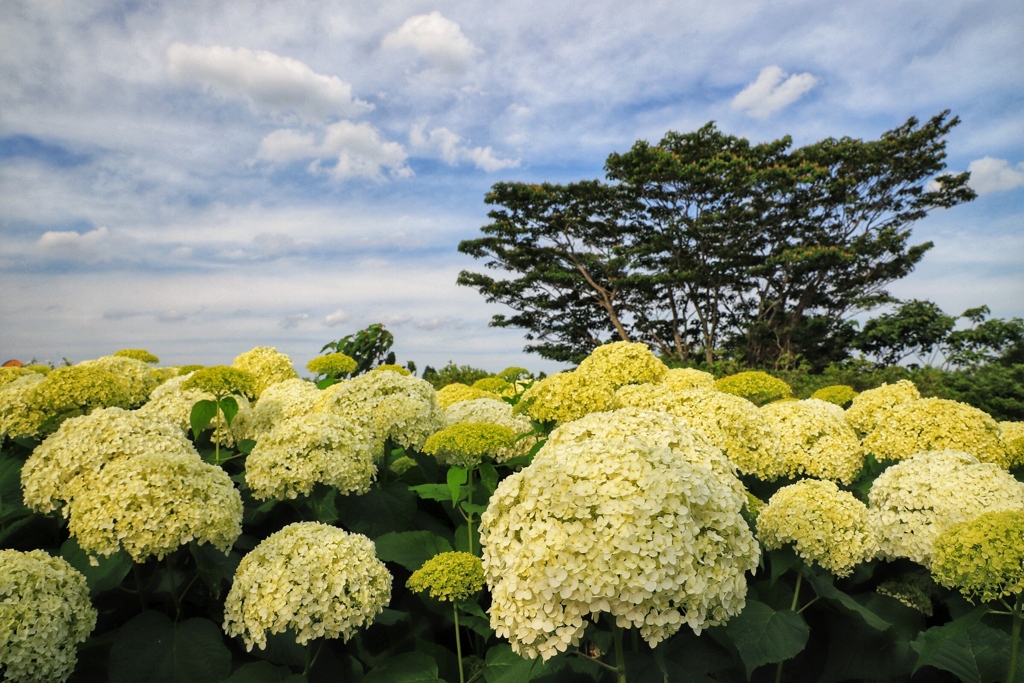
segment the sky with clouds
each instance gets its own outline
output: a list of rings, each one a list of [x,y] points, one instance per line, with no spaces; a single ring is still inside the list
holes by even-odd
[[[522,332],[487,327],[498,308],[454,282],[459,271],[483,266],[455,249],[487,223],[484,195],[496,181],[563,182],[602,177],[605,157],[642,139],[657,141],[669,130],[689,132],[714,119],[722,131],[762,142],[790,134],[796,147],[834,135],[874,139],[913,116],[925,120],[948,108],[963,121],[948,137],[948,169],[971,172],[977,201],[929,216],[914,226],[914,241],[936,243],[914,273],[891,288],[901,298],[930,298],[951,314],[986,303],[998,317],[1024,316],[1024,5],[1017,0],[957,1],[677,0],[644,2],[520,0],[514,3],[329,0],[222,2],[187,0],[0,0],[0,357],[79,361],[127,347],[149,349],[166,363],[225,363],[255,346],[271,345],[290,355],[300,369],[326,343],[377,321],[395,334],[398,359],[438,367],[450,360],[496,371],[511,364],[550,371],[559,367],[523,352]]]

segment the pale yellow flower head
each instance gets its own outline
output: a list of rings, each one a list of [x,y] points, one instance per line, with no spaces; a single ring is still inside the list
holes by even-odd
[[[500,395],[503,395],[510,386],[512,386],[509,382],[498,376],[492,376],[479,379],[472,384],[471,388],[478,389]]]
[[[37,386],[44,381],[45,375],[30,372],[0,386],[0,435],[6,434],[12,437],[33,435],[40,425],[46,420],[46,416],[41,407],[33,403],[31,399]]]
[[[305,367],[316,376],[336,377],[347,375],[354,371],[357,366],[356,361],[348,355],[340,353],[332,353],[319,356],[309,361]]]
[[[62,558],[52,556],[41,550],[20,551],[0,549],[0,670],[4,670],[4,680],[13,682],[66,681],[74,671],[77,661],[77,645],[87,639],[95,627],[98,613],[91,603],[85,577]]]
[[[215,400],[215,395],[197,388],[184,388],[185,383],[191,378],[192,373],[171,378],[153,390],[147,403],[135,411],[140,416],[149,419],[160,419],[170,421],[178,425],[184,434],[188,435],[191,428],[190,415],[195,404],[202,400]],[[248,399],[243,395],[233,395],[239,410],[231,424],[227,424],[223,414],[213,421],[211,441],[225,447],[234,447],[238,441],[247,436],[250,429],[252,409]]]
[[[131,388],[128,380],[99,367],[81,365],[60,367],[46,375],[41,382],[30,385],[21,385],[25,392],[18,397],[25,410],[21,415],[14,415],[5,425],[9,436],[44,437],[57,429],[65,419],[87,414],[97,408],[114,407],[128,408],[131,403]]]
[[[255,396],[259,397],[264,389],[276,383],[290,379],[298,378],[298,374],[295,370],[290,357],[285,354],[279,353],[274,347],[257,347],[249,351],[236,356],[231,366],[245,371],[253,375]]]
[[[269,432],[283,420],[311,413],[322,392],[311,382],[301,379],[291,379],[271,385],[264,390],[254,405],[250,416],[245,424],[248,438],[258,439]]]
[[[481,559],[469,553],[455,551],[441,553],[433,557],[411,575],[407,583],[409,589],[417,593],[427,591],[431,597],[443,601],[461,602],[483,589],[484,581],[484,573]]]
[[[768,404],[759,411],[778,438],[779,450],[787,477],[795,478],[804,475],[849,484],[857,477],[864,464],[864,452],[854,430],[849,426],[840,407],[818,399],[808,399],[801,401],[784,401]]]
[[[968,452],[983,462],[991,462],[1008,469],[1011,460],[1002,441],[998,423],[986,413],[965,403],[939,398],[927,398],[898,405],[891,409],[874,429],[863,440],[864,449],[878,460],[900,460],[923,451],[952,449]]]
[[[405,448],[420,449],[428,437],[445,426],[444,414],[437,400],[437,393],[429,383],[421,379],[393,372],[383,371],[364,374],[338,383],[323,391],[317,400],[314,409],[319,412],[332,412],[344,418],[369,435],[372,441],[383,443],[387,438]]]
[[[715,379],[713,374],[692,368],[674,368],[666,371],[659,381],[661,385],[671,390],[680,391],[695,389],[715,389]]]
[[[939,583],[950,588],[957,588],[970,600],[979,599],[986,602],[1024,592],[1024,510],[1010,510],[983,513],[975,518],[950,527],[935,539],[931,573]]]
[[[300,645],[319,638],[341,638],[346,642],[360,629],[370,626],[391,599],[392,577],[385,566],[376,556],[374,543],[364,536],[316,522],[299,522],[287,526],[266,538],[241,560],[225,603],[223,629],[230,636],[241,636],[249,652],[255,645],[265,650],[268,635],[291,629]]]
[[[535,436],[519,437],[532,431],[533,427],[529,419],[521,415],[514,414],[513,406],[502,400],[491,398],[481,398],[473,400],[457,402],[445,409],[445,415],[448,426],[463,423],[490,423],[510,428],[517,438],[511,446],[499,449],[494,457],[497,462],[504,462],[514,457],[528,454],[537,441]]]
[[[483,398],[498,398],[498,394],[494,392],[482,389],[471,387],[462,383],[455,383],[449,384],[436,391],[437,400],[440,406],[445,409],[457,403],[467,401]]]
[[[894,598],[905,605],[919,611],[926,616],[932,616],[934,611],[933,599],[938,593],[937,586],[929,573],[921,567],[916,570],[907,572],[896,578],[884,581],[875,589],[878,594]]]
[[[246,460],[246,481],[256,499],[277,498],[295,498],[300,495],[308,495],[317,482],[335,487],[342,493],[362,494],[369,490],[376,476],[376,451],[368,436],[343,418],[331,413],[312,413],[284,419],[268,433],[260,437]]]
[[[159,358],[145,349],[123,349],[111,354],[116,357],[123,357],[138,360],[148,364],[154,364],[159,362]]]
[[[485,577],[491,592],[490,623],[497,636],[508,639],[514,651],[523,656],[549,658],[578,643],[589,621],[602,611],[612,614],[621,628],[638,627],[641,635],[652,647],[687,625],[697,633],[738,613],[744,607],[747,587],[745,572],[756,569],[760,550],[740,512],[746,499],[706,467],[692,464],[688,456],[665,446],[653,446],[635,438],[608,440],[594,439],[546,446],[529,466],[501,481],[480,521]]]
[[[584,416],[589,413],[608,410],[615,407],[615,385],[603,380],[598,376],[592,376],[573,371],[557,373],[535,383],[523,393],[517,408],[525,412],[533,419],[544,422],[566,423]]]
[[[894,384],[884,384],[878,388],[864,391],[855,397],[846,412],[847,420],[861,438],[873,431],[883,418],[897,405],[918,400],[921,396],[916,386],[910,380],[900,380]]]
[[[412,374],[408,369],[396,364],[382,364],[370,369],[369,372],[396,372],[403,375],[408,376]]]
[[[819,399],[845,408],[852,404],[853,399],[859,394],[851,386],[845,385],[835,385],[820,388],[812,394],[811,398]]]
[[[1000,437],[1011,468],[1024,466],[1024,422],[1018,422],[1004,421],[999,423],[1000,431]]]
[[[877,544],[870,527],[867,507],[850,493],[839,489],[832,481],[814,480],[803,480],[779,489],[759,512],[756,523],[758,537],[767,549],[775,549],[791,543],[799,556],[808,564],[817,564],[839,577],[848,576],[857,565],[872,558],[877,550]]]
[[[586,358],[581,362],[575,372],[597,381],[610,384],[615,388],[628,384],[656,382],[662,378],[668,369],[663,362],[652,353],[645,343],[614,342],[599,346]]]
[[[1024,485],[995,464],[979,462],[974,456],[960,451],[946,450],[919,453],[888,468],[874,482],[869,494],[870,518],[879,542],[880,556],[887,559],[905,557],[926,567],[930,567],[935,539],[943,532],[954,525],[972,519],[983,512],[1024,509]]]
[[[137,562],[143,562],[151,556],[161,559],[182,545],[194,540],[200,544],[209,543],[226,554],[241,533],[242,505],[240,496],[229,476],[222,468],[205,463],[194,450],[191,454],[176,452],[151,452],[113,461],[79,487],[69,503],[69,532],[89,555],[110,555],[122,548]]]
[[[34,374],[33,370],[22,366],[8,366],[6,367],[0,367],[0,387],[21,377]]]
[[[789,397],[792,393],[791,387],[784,381],[774,377],[762,371],[747,371],[721,378],[715,382],[715,387],[720,391],[743,397],[759,406],[784,398]]]
[[[153,373],[147,362],[129,356],[120,356],[116,354],[78,363],[78,367],[93,367],[105,370],[127,381],[129,389],[129,407],[137,407],[146,402],[154,388],[160,383]]]
[[[196,389],[216,397],[224,397],[230,395],[244,395],[250,397],[258,395],[256,388],[257,382],[256,377],[246,370],[230,366],[219,365],[199,368],[191,372],[180,386],[184,389]]]
[[[500,452],[508,452],[516,437],[515,433],[509,427],[481,422],[454,424],[430,436],[426,441],[422,449],[424,453],[432,455],[442,464],[466,467],[475,467],[487,456],[495,460]]]

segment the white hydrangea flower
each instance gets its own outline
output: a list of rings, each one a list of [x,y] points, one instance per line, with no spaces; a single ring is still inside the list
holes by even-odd
[[[255,394],[258,398],[266,388],[276,383],[291,379],[298,378],[298,374],[295,370],[291,359],[288,355],[278,352],[274,347],[256,347],[249,351],[236,356],[232,363],[232,367],[245,371],[251,374],[255,380]]]
[[[444,410],[447,426],[463,423],[484,423],[495,424],[509,428],[517,435],[529,434],[533,429],[530,420],[520,415],[514,414],[512,405],[502,400],[489,398],[480,398],[454,403]],[[536,437],[519,438],[511,448],[503,448],[494,455],[496,462],[504,462],[515,457],[528,454],[537,441]]]
[[[168,420],[177,424],[184,434],[189,435],[191,427],[190,416],[196,403],[202,400],[215,400],[215,395],[195,388],[182,388],[182,385],[192,377],[192,372],[171,378],[153,390],[148,401],[135,411],[141,416],[149,418],[156,417]],[[210,439],[222,446],[234,447],[238,441],[248,436],[252,413],[251,404],[245,396],[236,394],[231,397],[235,399],[239,409],[230,426],[226,422],[222,413],[212,424],[214,431]]]
[[[921,399],[920,393],[915,385],[910,380],[900,380],[894,384],[884,384],[874,389],[863,391],[854,398],[850,406],[846,411],[846,417],[848,422],[862,438],[875,429],[885,415],[889,413],[895,406]]]
[[[785,474],[794,478],[801,475],[837,481],[848,485],[855,479],[863,467],[864,453],[860,441],[852,427],[846,421],[841,407],[819,399],[806,399],[799,401],[782,401],[769,404],[760,408],[760,412],[778,438],[780,455],[782,460]]]
[[[656,382],[662,379],[668,369],[663,362],[652,353],[645,343],[614,342],[599,346],[586,358],[581,362],[575,372],[589,378],[609,384],[616,388],[628,384]]]
[[[260,436],[269,433],[277,424],[286,419],[310,413],[321,393],[315,384],[306,380],[295,378],[272,384],[263,391],[253,407],[249,418],[246,423],[248,437],[258,440]]]
[[[30,400],[34,390],[45,380],[46,375],[39,373],[32,373],[17,378],[0,386],[0,435],[19,436],[32,434],[37,426],[45,420],[46,416],[41,407]]]
[[[128,357],[111,355],[78,363],[82,367],[96,367],[114,374],[127,380],[130,394],[130,407],[136,407],[145,403],[153,390],[157,387],[159,381],[149,365],[143,361]]]

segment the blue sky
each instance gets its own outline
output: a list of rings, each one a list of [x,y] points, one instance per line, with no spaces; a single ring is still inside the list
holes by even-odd
[[[671,131],[689,132],[712,120],[726,132],[764,142],[790,133],[796,147],[834,135],[872,139],[914,116],[924,120],[948,108],[963,121],[948,137],[949,170],[971,170],[977,201],[929,216],[914,226],[914,243],[932,239],[936,245],[913,274],[891,287],[899,297],[930,298],[951,314],[986,303],[1000,317],[1024,316],[1024,8],[1018,0],[913,2],[862,0],[826,4],[815,0],[623,3],[601,0],[579,3],[521,0],[514,3],[324,0],[276,2],[0,0],[0,357],[80,361],[125,348],[148,348],[166,363],[224,363],[255,346],[270,345],[290,355],[300,369],[326,343],[377,321],[395,334],[397,358],[437,367],[451,360],[495,371],[512,364],[551,371],[559,366],[522,353],[523,334],[486,326],[499,308],[454,282],[459,271],[483,266],[455,250],[487,223],[484,195],[494,182],[509,180],[562,182],[601,177],[606,155]]]

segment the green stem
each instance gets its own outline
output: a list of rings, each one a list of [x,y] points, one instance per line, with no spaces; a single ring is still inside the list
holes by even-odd
[[[1012,683],[1015,679],[1016,673],[1017,656],[1020,640],[1022,620],[1022,611],[1024,611],[1024,593],[1018,593],[1016,598],[1011,635],[1011,644],[1007,681]]]
[[[795,611],[798,604],[799,595],[803,576],[804,566],[801,562],[795,586],[793,598],[791,604],[791,611]],[[782,679],[782,675],[783,665],[785,660],[778,662],[776,672],[775,683],[780,683]]]
[[[613,624],[613,633],[616,663],[617,683],[626,683],[626,671],[623,644],[623,638],[622,629],[617,624]]]
[[[307,644],[305,648],[306,661],[302,676],[307,676],[313,667],[327,639],[321,639],[318,645],[316,652],[311,656],[311,644]]]
[[[132,565],[132,569],[133,577],[135,581],[137,589],[136,591],[138,595],[142,612],[146,611],[147,607],[145,599],[145,587],[142,580],[139,564],[133,560]]]
[[[460,683],[465,683],[461,643],[459,620],[457,606],[453,603],[453,610],[455,626],[455,631],[459,672],[459,677]]]
[[[473,512],[467,512],[467,525],[468,545],[469,553],[474,555],[473,542]],[[468,492],[467,500],[469,505],[472,506],[473,502],[473,468],[468,468],[467,472]]]

